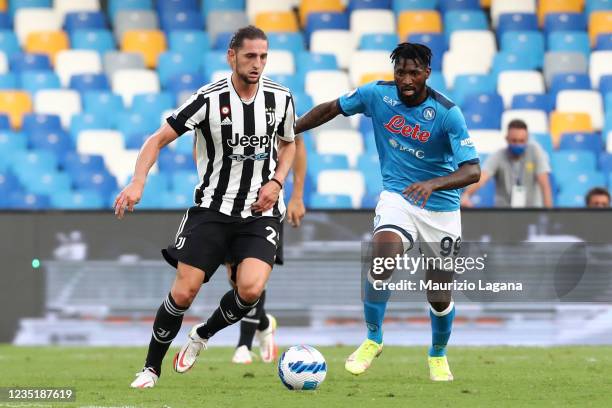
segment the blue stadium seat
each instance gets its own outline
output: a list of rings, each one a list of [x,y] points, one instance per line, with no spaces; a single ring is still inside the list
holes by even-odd
[[[96,115],[113,117],[125,109],[122,98],[120,95],[105,91],[88,91],[90,92],[85,92],[82,98],[84,111]]]
[[[481,10],[480,0],[439,0],[439,4],[438,7],[442,13],[446,13],[453,10]]]
[[[304,92],[304,77],[298,74],[294,75],[278,74],[271,74],[266,76],[272,80],[279,83],[284,86],[288,88],[293,92]]]
[[[50,203],[49,196],[45,195],[40,195],[22,192],[14,192],[9,195],[8,200],[8,208],[14,209],[25,210],[44,210],[50,208]]]
[[[94,190],[99,192],[103,198],[107,197],[118,188],[117,179],[105,170],[103,171],[84,171],[74,174],[73,173],[74,184],[77,189],[84,190]]]
[[[73,210],[86,210],[103,209],[108,207],[99,193],[94,190],[79,190],[75,191],[54,192],[50,197],[51,207],[56,209]]]
[[[195,91],[201,87],[206,81],[203,75],[199,73],[184,73],[175,76],[171,78],[169,87],[167,88],[173,93],[177,94],[183,91]]]
[[[547,35],[554,31],[587,31],[587,17],[582,13],[549,13],[545,15],[544,24],[544,33]]]
[[[108,26],[105,14],[100,11],[96,12],[90,11],[82,11],[78,12],[70,12],[66,14],[64,24],[65,31],[70,34],[77,30],[85,30],[106,29]]]
[[[497,28],[497,37],[499,42],[503,34],[509,31],[535,31],[539,30],[537,17],[535,13],[502,13],[499,17]]]
[[[296,60],[296,66],[298,72],[304,74],[310,71],[315,70],[337,70],[338,68],[336,57],[332,54],[324,54],[312,53],[305,51],[298,54]]]
[[[27,71],[20,74],[20,79],[23,89],[34,95],[38,91],[44,89],[61,89],[61,84],[58,75],[53,71]]]
[[[204,76],[209,79],[215,71],[225,71],[230,69],[227,63],[227,55],[226,51],[220,51],[216,50],[212,51],[204,52],[202,57],[200,66],[202,67]]]
[[[151,173],[147,176],[147,180],[145,186],[144,194],[155,195],[159,195],[169,190],[170,184],[170,177],[168,174],[161,172],[157,173]]]
[[[16,11],[21,8],[52,8],[52,0],[8,0],[9,6],[9,12],[12,18]]]
[[[29,134],[29,144],[31,148],[41,151],[49,151],[54,153],[57,157],[61,157],[69,151],[74,150],[75,146],[69,134],[62,130],[57,130],[49,131],[39,130]]]
[[[0,113],[0,131],[9,130],[11,129],[10,123],[8,115],[4,114],[5,113]]]
[[[370,34],[365,34],[361,36],[358,48],[361,50],[375,50],[392,51],[396,47],[399,42],[398,36],[396,34],[386,33],[374,33]]]
[[[112,122],[114,117],[109,115],[90,113],[92,112],[82,112],[72,116],[70,124],[70,134],[73,141],[76,142],[80,132],[85,130],[100,129],[107,129],[112,128]]]
[[[110,86],[106,75],[102,74],[87,73],[85,74],[80,74],[72,75],[70,79],[69,88],[77,91],[82,94],[87,91],[100,90],[110,90]]]
[[[347,195],[335,194],[327,194],[313,193],[310,197],[309,201],[309,205],[310,209],[328,210],[335,209],[352,209],[352,204],[351,197]]]
[[[609,174],[612,173],[612,153],[605,152],[601,152],[599,156],[598,167],[601,172],[605,174]]]
[[[229,48],[229,44],[233,36],[233,32],[221,32],[216,35],[213,45],[212,43],[212,46],[213,50],[224,52]]]
[[[471,94],[490,93],[495,93],[497,88],[496,80],[492,75],[470,74],[463,74],[456,77],[454,82],[453,91],[454,100],[458,105],[463,106],[463,101],[466,96]]]
[[[548,50],[553,51],[582,52],[588,61],[590,54],[590,42],[588,34],[583,31],[557,31],[549,33],[548,37]]]
[[[502,35],[501,48],[502,51],[510,51],[515,53],[529,60],[530,65],[538,68],[542,68],[545,50],[544,35],[538,31],[510,31],[512,32],[507,32]]]
[[[549,94],[517,94],[512,97],[511,109],[529,109],[542,110],[549,113],[553,110],[555,102]]]
[[[348,160],[346,155],[332,154],[320,154],[316,155],[313,155],[307,159],[309,160],[307,170],[307,172],[315,176],[320,172],[324,170],[339,169],[349,169],[349,165]]]
[[[165,0],[163,1],[156,1],[156,9],[159,14],[162,14],[169,11],[178,11],[191,12],[200,10],[200,5],[198,0]]]
[[[608,11],[612,10],[612,5],[609,0],[587,0],[585,4],[585,13],[588,17],[593,11]]]
[[[541,146],[548,155],[550,159],[553,153],[553,147],[552,138],[550,134],[546,133],[530,133],[530,138]]]
[[[560,171],[574,173],[589,171],[595,171],[596,167],[596,157],[593,153],[586,151],[571,152],[565,151],[558,151],[552,153],[551,162],[553,172]]]
[[[551,83],[550,90],[550,94],[552,99],[556,101],[556,97],[559,92],[563,90],[580,89],[587,90],[591,89],[591,84],[590,79],[588,74],[570,73],[572,74],[558,74],[554,75]]]
[[[18,178],[11,172],[5,171],[0,173],[0,196],[5,196],[14,191],[22,191],[23,187]]]
[[[193,201],[193,191],[191,194],[180,192],[172,191],[161,194],[161,208],[166,209],[183,209],[192,205]]]
[[[50,195],[55,192],[66,191],[70,191],[72,183],[71,177],[67,173],[63,173],[55,171],[50,172],[27,172],[18,174],[18,177],[24,186],[27,192],[43,195]]]
[[[164,172],[187,171],[196,171],[196,166],[194,162],[191,154],[183,154],[174,152],[168,149],[163,149],[160,153],[158,161],[159,170]]]
[[[10,59],[10,65],[11,71],[18,73],[25,71],[38,70],[52,70],[52,68],[49,57],[45,54],[27,53],[15,53]]]
[[[115,41],[111,31],[104,29],[78,29],[70,34],[70,41],[73,49],[78,49],[93,50],[99,52],[102,57],[106,52],[115,50],[116,48]]]
[[[497,78],[501,72],[506,71],[536,70],[541,63],[542,62],[532,58],[525,58],[521,53],[510,51],[499,51],[494,57],[492,67],[492,74]]]
[[[32,133],[37,130],[49,130],[47,131],[61,130],[62,127],[59,115],[49,114],[29,113],[24,115],[22,128],[24,132],[28,133]]]
[[[367,209],[371,210],[375,209],[378,203],[380,195],[380,193],[366,193],[363,197],[361,203],[361,209]]]
[[[187,55],[196,55],[203,52],[210,51],[211,47],[210,40],[208,34],[200,30],[182,30],[178,31],[171,31],[168,36],[169,47],[170,51],[178,52]]]
[[[294,92],[293,95],[297,115],[300,116],[304,114],[315,106],[313,102],[312,97],[304,92]]]
[[[150,133],[142,132],[138,132],[140,133],[136,133],[128,134],[124,135],[125,143],[125,149],[140,149],[146,140],[150,135]]]
[[[376,152],[368,152],[358,157],[357,168],[363,173],[366,185],[366,193],[372,195],[380,194],[383,189],[383,183],[378,153]]]
[[[594,49],[595,50],[612,50],[612,33],[605,33],[603,34],[599,34],[596,39],[596,43]]]
[[[491,178],[478,190],[470,197],[470,199],[475,208],[490,208],[495,207],[495,192],[496,186],[495,179]]]
[[[27,139],[25,134],[9,130],[0,130],[0,172],[4,172],[9,167],[10,159],[15,152],[26,151],[27,147]]]
[[[445,35],[440,33],[412,33],[408,35],[407,41],[423,44],[429,47],[432,51],[431,68],[434,71],[442,71],[442,63],[444,52],[448,50],[448,44]]]
[[[174,108],[174,99],[173,95],[167,92],[162,92],[158,93],[138,94],[133,97],[131,111],[151,117],[160,117],[164,111]]]
[[[603,97],[604,96],[609,93],[612,93],[612,74],[608,74],[610,75],[604,75],[600,77],[599,84],[599,90]]]
[[[301,32],[289,33],[277,33],[273,32],[267,34],[269,45],[269,49],[274,50],[286,50],[292,52],[295,58],[296,56],[305,51],[305,43],[304,38]]]
[[[53,172],[57,170],[58,166],[57,156],[53,153],[49,151],[31,150],[26,151],[20,151],[16,152],[9,158],[11,167],[16,175],[19,175],[28,172]]]
[[[244,11],[245,9],[245,0],[201,0],[201,9],[205,18],[209,12],[214,11],[225,10],[225,11],[229,10]]]
[[[12,29],[13,24],[11,16],[8,13],[4,12],[0,12],[0,29],[4,30],[5,29]]]
[[[573,151],[591,151],[597,158],[603,150],[603,141],[598,133],[563,133],[560,140],[559,149],[560,151],[564,150]]]
[[[171,188],[173,191],[180,192],[186,194],[193,194],[194,189],[196,185],[200,182],[197,172],[189,171],[175,171],[171,176]]]
[[[17,79],[17,75],[14,74],[10,72],[8,72],[8,73],[0,75],[0,89],[18,89],[19,87],[19,82]]]
[[[555,201],[555,206],[563,208],[580,208],[585,207],[585,195],[579,192],[571,190],[572,191],[562,192],[557,195]]]
[[[195,10],[191,10],[187,11],[183,10],[168,10],[161,13],[160,17],[161,23],[161,27],[165,32],[169,32],[183,30],[199,30],[203,29],[203,17],[199,11]],[[158,3],[163,5],[163,2]]]
[[[584,196],[591,188],[599,186],[605,186],[607,181],[603,173],[591,170],[593,171],[569,172],[563,171],[554,173],[556,181],[560,188],[560,192],[563,194],[575,194]]]
[[[125,135],[139,133],[152,133],[159,128],[160,118],[132,111],[120,113],[117,117],[117,130],[121,132]]]
[[[448,40],[454,31],[463,30],[488,30],[488,20],[483,10],[452,10],[444,14],[443,20],[444,32]]]
[[[163,204],[163,199],[161,194],[151,194],[147,193],[143,193],[143,195],[140,202],[138,203],[136,208],[139,210],[143,210],[162,209],[163,207],[162,202]],[[110,195],[111,206],[114,202],[114,197],[120,192],[118,191],[113,193]],[[166,194],[166,192],[162,193],[162,194]]]
[[[9,59],[15,54],[20,52],[21,48],[19,44],[18,40],[13,30],[7,29],[2,29],[0,32],[0,51],[5,53]]]
[[[117,12],[121,11],[130,10],[153,10],[153,0],[108,0],[108,11],[111,21],[114,21],[115,16]]]
[[[101,172],[105,171],[104,157],[97,155],[93,155],[81,154],[74,151],[69,151],[61,158],[60,167],[65,171],[73,175],[83,172]]]
[[[467,127],[471,130],[484,129],[499,129],[501,125],[501,120],[500,116],[488,114],[487,112],[482,112],[464,112]]]
[[[442,93],[452,98],[451,94],[447,88],[445,80],[442,72],[438,71],[432,71],[427,82],[428,86],[429,86],[437,91]]]
[[[392,4],[392,0],[350,0],[347,8],[349,12],[360,9],[391,9]]]
[[[178,138],[176,140],[174,147],[175,152],[179,153],[188,154],[192,154],[194,145],[194,137],[193,132],[190,131],[182,135]]]
[[[504,110],[503,100],[501,96],[495,92],[489,93],[484,92],[480,93],[469,94],[464,97],[460,106],[464,112],[478,113],[484,116],[486,115],[497,116],[501,117]]]
[[[309,44],[313,32],[319,30],[349,30],[349,17],[348,13],[326,12],[313,12],[308,14],[306,25],[304,29],[304,33]]]
[[[173,51],[168,51],[160,54],[159,56],[157,70],[162,87],[167,88],[170,84],[170,80],[175,76],[187,73],[192,73],[198,70],[197,68],[188,63],[190,59],[189,55]]]
[[[393,5],[392,5],[394,13],[398,16],[402,11],[425,10],[434,10],[438,4],[438,0],[393,0]]]

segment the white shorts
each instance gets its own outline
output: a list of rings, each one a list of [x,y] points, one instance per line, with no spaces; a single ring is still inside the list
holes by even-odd
[[[418,242],[421,250],[426,256],[450,256],[457,255],[461,239],[461,221],[460,210],[445,212],[438,212],[426,210],[411,204],[400,194],[383,190],[375,210],[374,227],[374,234],[383,231],[391,231],[399,235],[404,243],[405,252],[409,250]]]

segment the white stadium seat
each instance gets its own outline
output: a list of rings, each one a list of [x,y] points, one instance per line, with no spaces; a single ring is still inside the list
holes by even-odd
[[[317,192],[324,194],[345,194],[350,196],[351,198],[353,208],[359,208],[366,189],[364,176],[360,171],[348,170],[325,170],[320,172],[317,178]]]
[[[560,112],[582,112],[590,114],[593,129],[599,131],[602,129],[604,122],[604,109],[602,96],[600,92],[593,90],[562,90],[557,94],[556,101],[556,110]]]
[[[4,74],[8,72],[9,70],[9,66],[8,59],[5,53],[4,52],[0,52],[0,74]]]
[[[527,125],[530,133],[548,133],[548,122],[549,124],[548,116],[545,111],[540,110],[520,109],[514,110],[507,110],[502,114],[501,125],[501,131],[505,132],[510,121],[516,119],[522,119]]]
[[[498,78],[497,91],[502,97],[506,108],[510,107],[514,95],[519,94],[534,93],[538,94],[545,93],[545,88],[544,79],[542,73],[537,71],[504,71],[499,74]]]
[[[359,10],[352,11],[350,17],[350,30],[357,45],[360,39],[363,34],[377,33],[396,33],[396,21],[394,13],[390,10],[374,9],[357,9]]]
[[[118,183],[121,185],[126,185],[134,171],[134,168],[139,151],[138,149],[130,149],[126,150],[118,150],[112,154],[106,155],[104,156],[105,160],[105,164],[110,173],[117,178]]]
[[[77,74],[94,73],[102,73],[102,62],[98,52],[91,50],[64,50],[57,53],[56,57],[55,70],[60,79],[61,83],[63,87],[68,87],[71,77],[72,76]]]
[[[268,0],[264,1],[258,0],[246,0],[246,13],[250,21],[254,21],[257,14],[264,12],[287,11],[291,11],[294,5],[292,0]]]
[[[54,9],[38,8],[21,8],[16,11],[14,19],[14,27],[15,33],[21,45],[25,45],[27,37],[30,33],[38,31],[56,31],[61,29],[63,21],[61,16]]]
[[[359,131],[345,129],[343,130],[326,130],[316,133],[315,140],[317,153],[326,154],[341,154],[347,156],[350,167],[356,167],[358,158],[364,152],[363,139]]]
[[[349,72],[352,87],[358,87],[364,74],[373,73],[386,73],[393,74],[393,66],[389,57],[389,52],[385,51],[357,51],[352,54]]]
[[[94,154],[103,156],[106,162],[115,154],[119,152],[125,151],[125,147],[124,138],[121,132],[110,130],[86,130],[80,132],[77,136],[77,151],[82,154]]]
[[[68,128],[73,115],[81,112],[82,110],[80,94],[77,91],[64,89],[45,89],[37,92],[34,96],[34,110],[36,113],[55,114],[60,116],[62,126],[66,129]]]
[[[536,13],[536,0],[492,0],[490,10],[492,22],[492,26],[496,28],[498,23],[500,14],[505,13]]]
[[[129,69],[115,71],[112,78],[112,91],[122,96],[127,107],[131,106],[132,100],[134,95],[142,93],[158,93],[160,90],[160,85],[157,73],[154,71],[143,69]]]
[[[306,74],[305,79],[305,92],[311,96],[315,105],[332,100],[336,99],[351,90],[351,88],[348,75],[342,71],[330,70],[322,70],[318,71],[311,71]]]
[[[295,72],[295,62],[294,57],[292,52],[285,50],[269,50],[268,53],[267,61],[264,72],[266,75],[277,74],[282,74],[293,75]]]
[[[233,72],[229,70],[217,70],[213,72],[211,76],[211,83],[217,82],[218,81],[224,78],[226,78]]]
[[[66,14],[72,12],[93,12],[98,11],[101,9],[99,0],[53,0],[53,6],[54,10],[58,13],[63,22]]]
[[[604,50],[600,51],[595,51],[591,52],[589,64],[589,73],[593,89],[598,89],[600,80],[601,77],[605,75],[612,75],[612,50]]]
[[[348,69],[350,64],[352,54],[356,48],[357,44],[350,31],[346,30],[317,30],[311,35],[310,51],[314,53],[325,53],[335,55],[339,68]]]
[[[473,52],[467,53],[451,51],[446,51],[443,56],[442,70],[447,88],[451,88],[454,83],[455,79],[458,75],[469,74],[488,74],[489,71],[492,64],[492,57],[479,52]]]
[[[478,53],[481,55],[478,57],[490,65],[497,51],[496,40],[493,32],[486,30],[459,30],[453,32],[450,37],[450,50],[454,53],[461,53],[470,54]]]
[[[506,141],[503,133],[499,131],[495,130],[470,130],[469,134],[478,153],[484,153],[488,154],[493,153],[501,149],[506,147]]]

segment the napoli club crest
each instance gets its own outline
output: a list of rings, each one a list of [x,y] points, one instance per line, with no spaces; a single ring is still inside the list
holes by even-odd
[[[433,108],[429,107],[428,107],[423,110],[423,118],[428,121],[432,121],[435,117],[436,116],[436,112]]]

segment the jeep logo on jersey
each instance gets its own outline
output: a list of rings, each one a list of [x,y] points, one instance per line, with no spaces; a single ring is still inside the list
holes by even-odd
[[[250,135],[252,136],[244,135],[241,136],[237,133],[235,133],[232,139],[227,139],[227,145],[233,148],[240,146],[241,147],[255,147],[262,148],[268,146],[271,140],[270,136],[266,135]]]
[[[420,124],[406,124],[406,121],[404,117],[400,115],[395,115],[390,119],[388,123],[384,124],[385,128],[392,133],[396,134],[400,134],[405,137],[409,137],[413,139],[413,140],[417,140],[423,143],[427,142],[430,136],[430,131],[420,131]]]

